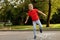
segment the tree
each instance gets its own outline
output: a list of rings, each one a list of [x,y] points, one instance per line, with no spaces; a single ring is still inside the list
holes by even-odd
[[[49,8],[47,20],[47,24],[46,27],[49,27],[50,21],[51,9],[51,0],[49,0]]]
[[[49,27],[50,20],[54,18],[52,17],[55,13],[56,11],[57,13],[57,8],[60,8],[60,4],[59,6],[60,2],[59,0],[51,0],[49,1],[51,6],[50,5],[51,10],[50,8],[51,11],[50,14],[47,15],[51,16],[47,18],[47,25],[45,26]],[[49,19],[49,20],[48,21],[48,19]]]
[[[60,2],[59,0],[51,0],[51,15],[50,19],[52,19],[52,15],[56,14],[54,13],[57,12],[57,8],[60,8],[60,4],[59,6]]]
[[[54,13],[51,20],[51,23],[56,24],[56,23],[60,23],[60,17],[59,19],[60,15],[60,7],[59,9],[58,7],[57,12]]]

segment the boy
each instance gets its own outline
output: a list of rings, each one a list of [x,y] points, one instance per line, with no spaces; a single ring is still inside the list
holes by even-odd
[[[28,6],[29,12],[28,10],[27,17],[25,22],[26,24],[29,18],[30,17],[31,17],[33,25],[34,31],[34,39],[36,39],[36,24],[38,24],[40,29],[41,34],[42,32],[42,25],[39,19],[38,14],[39,13],[45,16],[47,16],[45,14],[37,9],[35,9],[33,8],[33,4],[29,4]]]

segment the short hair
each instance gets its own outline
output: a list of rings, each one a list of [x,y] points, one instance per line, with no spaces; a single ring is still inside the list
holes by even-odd
[[[33,4],[31,3],[29,4],[28,5],[28,6],[31,5],[33,6]]]

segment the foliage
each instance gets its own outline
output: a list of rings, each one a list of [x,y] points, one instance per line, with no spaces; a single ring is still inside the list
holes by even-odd
[[[57,13],[55,13],[52,17],[51,23],[60,23],[60,17],[59,19],[60,15],[60,9],[57,9]]]
[[[26,18],[26,14],[28,10],[28,4],[30,3],[34,3],[34,2],[31,2],[31,0],[24,0],[26,1],[22,0],[0,0],[0,21],[4,21],[4,22],[9,20],[15,25],[20,24],[24,24],[25,18]],[[34,6],[35,4],[34,8],[35,7],[40,10],[46,14],[48,14],[48,5],[49,7],[48,2],[49,4],[48,0],[43,0],[45,1],[39,0],[35,0],[35,2]],[[51,9],[52,13],[51,11],[51,18],[53,21],[54,17],[54,16],[52,16],[53,14],[54,15],[55,11],[58,17],[59,15],[57,11],[57,7],[59,10],[60,6],[60,1],[58,0],[51,0],[51,1],[52,7],[51,5],[52,9],[51,7],[52,11]],[[41,20],[44,20],[41,22],[46,23],[46,21],[44,17],[39,14],[39,18],[40,16]],[[31,24],[31,20],[27,21]],[[56,16],[56,18],[57,18],[57,17]],[[58,18],[58,20],[59,20],[59,19]]]

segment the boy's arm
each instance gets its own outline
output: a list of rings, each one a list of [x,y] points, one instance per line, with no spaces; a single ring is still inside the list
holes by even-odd
[[[29,18],[29,16],[27,15],[25,23],[26,24]]]
[[[46,14],[45,14],[39,10],[38,9],[38,13],[39,13],[45,16],[46,18]]]

